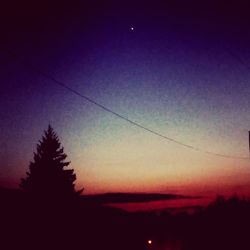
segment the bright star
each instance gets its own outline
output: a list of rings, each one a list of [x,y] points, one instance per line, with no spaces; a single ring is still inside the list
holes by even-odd
[[[134,27],[129,28],[131,29],[132,32],[134,29]]]

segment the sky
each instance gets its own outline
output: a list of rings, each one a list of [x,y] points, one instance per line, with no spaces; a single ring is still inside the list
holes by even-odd
[[[193,194],[248,194],[250,190],[250,164],[248,159],[238,159],[238,157],[248,158],[249,154],[248,142],[250,94],[250,35],[247,8],[239,1],[230,3],[224,2],[214,4],[207,1],[200,3],[173,3],[169,1],[105,1],[62,1],[58,4],[47,1],[17,1],[2,8],[0,21],[1,25],[0,72],[1,80],[0,103],[0,155],[1,159],[0,176],[0,185],[16,188],[27,170],[36,148],[36,144],[49,124],[54,128],[77,175],[77,188],[85,187],[85,193],[120,192],[151,192]],[[142,129],[108,112],[78,96],[35,71],[33,67],[61,82],[83,95],[113,111],[155,132],[198,149],[198,151],[170,141]],[[221,157],[216,154],[228,155],[233,157]]]

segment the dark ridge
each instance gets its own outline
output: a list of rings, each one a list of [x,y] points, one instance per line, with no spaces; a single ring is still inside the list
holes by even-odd
[[[191,197],[193,196],[188,196],[173,194],[169,194],[149,193],[103,193],[105,194],[87,195],[82,195],[82,200],[100,204],[105,203],[125,203],[132,202],[130,203],[139,202],[146,202],[162,200],[183,199],[196,199],[203,198],[199,196]]]
[[[107,249],[114,250],[180,249],[185,250],[233,250],[237,249],[244,250],[250,249],[249,233],[250,215],[250,201],[246,199],[217,197],[217,199],[204,208],[196,210],[190,214],[181,210],[175,213],[170,213],[170,210],[137,212],[132,213],[86,201],[87,197],[109,197],[109,201],[115,197],[128,201],[132,197],[137,200],[161,199],[191,198],[185,196],[169,194],[137,194],[125,193],[96,195],[79,197],[75,200],[69,199],[60,202],[42,199],[26,195],[22,191],[0,188],[0,197],[1,245],[9,247],[3,249],[20,249],[33,250],[39,243],[39,249],[78,249],[80,245],[82,249],[91,250]],[[148,245],[149,239],[152,244]]]

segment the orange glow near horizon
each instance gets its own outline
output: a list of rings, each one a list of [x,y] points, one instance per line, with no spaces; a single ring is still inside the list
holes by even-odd
[[[50,11],[40,19],[35,17],[33,22],[28,22],[27,15],[33,20],[33,14],[26,8],[29,13],[23,12],[16,22],[12,22],[10,17],[17,12],[7,15],[6,24],[10,24],[9,36],[5,37],[7,50],[2,50],[2,57],[7,58],[11,47],[18,55],[11,60],[3,61],[1,76],[2,83],[1,114],[1,160],[0,185],[17,188],[21,178],[24,177],[37,145],[49,122],[58,136],[70,163],[69,168],[74,169],[76,176],[76,189],[84,188],[84,194],[115,192],[170,193],[188,195],[212,196],[218,194],[234,194],[250,196],[250,169],[248,131],[250,123],[249,109],[250,77],[248,68],[249,40],[246,36],[247,31],[240,22],[246,20],[235,16],[231,21],[231,15],[218,11],[210,16],[210,8],[202,8],[201,12],[208,11],[204,16],[181,11],[170,4],[166,9],[159,8],[158,4],[135,4],[136,8],[129,6],[124,8],[117,4],[98,5],[85,3],[90,1],[79,1],[84,3],[81,8],[69,11],[58,12],[59,18],[55,18],[54,12]],[[22,66],[21,60],[27,61],[25,71]],[[219,29],[215,29],[216,19],[220,24]],[[200,11],[197,5],[192,11]],[[225,50],[226,43],[230,50]],[[138,12],[137,7],[143,11]]]
[[[105,125],[104,129],[105,133],[101,133],[97,135],[93,133],[93,128],[86,128],[80,133],[76,133],[68,134],[68,129],[62,136],[58,133],[69,159],[71,162],[70,167],[75,170],[77,177],[76,185],[77,189],[85,188],[84,194],[91,194],[111,192],[130,192],[153,193],[171,193],[187,195],[213,196],[217,194],[223,194],[227,195],[234,194],[249,196],[250,190],[250,172],[249,161],[218,157],[199,151],[195,151],[167,141],[134,127],[130,127],[119,120],[106,120],[103,118],[100,122]],[[233,152],[234,145],[228,145],[223,139],[215,141],[216,138],[204,137],[205,132],[199,131],[188,130],[183,132],[181,140],[186,141],[193,140],[193,144],[199,147],[216,152]],[[31,151],[27,156],[20,160],[21,164],[18,172],[12,165],[13,173],[10,170],[9,174],[16,186],[27,169],[28,163],[32,158]],[[169,135],[178,138],[177,128],[170,127],[168,131]],[[238,152],[247,152],[247,148],[242,146],[238,148]],[[212,144],[214,149],[210,150]],[[89,143],[81,144],[86,141]]]
[[[113,139],[102,140],[96,145],[90,145],[85,150],[72,165],[77,166],[78,182],[79,187],[83,184],[86,188],[86,193],[119,192],[153,192],[168,193],[172,192],[182,194],[202,195],[218,193],[222,194],[235,193],[243,194],[247,195],[249,193],[250,177],[250,169],[248,161],[222,158],[191,150],[172,143],[167,142],[147,133],[139,132],[125,137],[122,133],[117,140]]]

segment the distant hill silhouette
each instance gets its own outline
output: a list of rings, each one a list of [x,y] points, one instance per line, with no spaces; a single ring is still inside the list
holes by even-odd
[[[148,249],[155,250],[163,249],[186,250],[233,250],[237,249],[244,250],[250,250],[249,230],[250,218],[250,201],[234,197],[227,199],[220,197],[208,206],[198,210],[193,215],[182,211],[176,214],[172,214],[165,210],[160,213],[151,211],[139,212],[129,212],[119,209],[101,205],[106,202],[116,202],[141,201],[148,201],[154,199],[178,199],[186,196],[166,194],[137,194],[125,193],[84,196],[72,201],[59,204],[35,201],[23,191],[0,188],[0,214],[1,246],[5,249],[76,249],[97,250],[101,249],[118,250],[144,250]],[[152,245],[147,243],[150,238]]]
[[[183,199],[199,198],[203,198],[202,197],[182,196],[184,195],[169,194],[149,193],[103,193],[105,194],[86,195],[82,195],[81,198],[86,201],[97,203],[125,203],[132,202],[130,203],[137,202],[147,202],[161,200]]]

